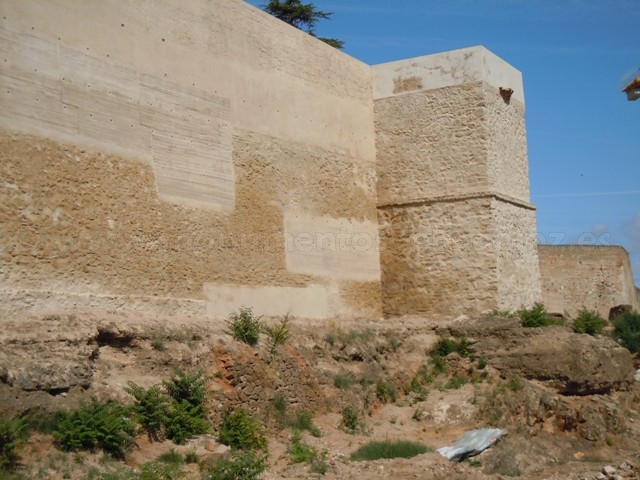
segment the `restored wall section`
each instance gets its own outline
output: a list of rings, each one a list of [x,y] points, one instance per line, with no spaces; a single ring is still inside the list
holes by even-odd
[[[0,299],[5,309],[86,307],[155,309],[173,313],[223,316],[243,304],[260,306],[263,313],[317,317],[379,315],[380,307],[373,116],[369,67],[239,0],[149,0],[131,1],[13,0],[1,3],[0,48],[4,68],[0,73],[0,129],[1,133],[0,238]]]
[[[378,205],[384,249],[381,253],[383,309],[386,315],[417,313],[476,313],[497,308],[512,309],[531,304],[541,296],[535,237],[534,207],[530,204],[522,84],[520,73],[481,46],[455,51],[373,67],[378,176]],[[499,87],[511,88],[514,92],[508,102],[501,96]]]
[[[631,305],[636,309],[640,309],[640,304],[636,294],[628,252],[623,247],[617,246],[544,245],[539,245],[538,250],[543,289],[543,301],[549,310],[574,316],[583,308],[596,311],[607,319],[611,307],[623,304]]]

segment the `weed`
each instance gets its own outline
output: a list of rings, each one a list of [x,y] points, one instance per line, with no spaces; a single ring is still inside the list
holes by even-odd
[[[524,387],[524,383],[520,376],[514,374],[510,376],[508,381],[506,385],[509,390],[516,391],[522,390]]]
[[[25,419],[19,418],[8,419],[4,417],[0,417],[0,472],[5,471],[12,470],[17,466],[19,457],[17,451],[18,447],[25,442],[25,436],[27,423]]]
[[[416,408],[413,413],[412,416],[412,420],[419,422],[423,419],[425,411],[421,408]]]
[[[507,310],[503,310],[495,309],[487,313],[488,316],[496,317],[511,318],[515,318],[518,314]]]
[[[432,372],[435,376],[445,373],[446,369],[445,362],[443,357],[439,355],[435,355],[430,358],[429,362],[432,367]]]
[[[463,377],[459,377],[455,375],[453,375],[448,381],[443,388],[448,390],[451,389],[455,390],[460,388],[464,385],[468,383],[467,379]]]
[[[487,358],[483,356],[478,360],[477,367],[478,369],[482,370],[486,368],[488,364]]]
[[[172,400],[167,411],[165,427],[166,437],[178,444],[184,444],[189,437],[209,432],[210,426],[206,418],[206,412],[205,408],[207,399],[206,380],[201,371],[194,374],[188,374],[177,369],[176,372],[170,381],[162,382]]]
[[[188,464],[194,464],[198,463],[199,459],[198,454],[194,451],[190,451],[186,453],[184,458],[184,462]]]
[[[358,414],[354,409],[350,407],[346,407],[341,411],[342,419],[342,425],[345,430],[349,433],[354,434],[359,428],[359,418]]]
[[[241,307],[238,312],[231,312],[227,321],[228,333],[236,340],[251,346],[257,346],[259,339],[259,335],[262,329],[262,316],[255,317],[251,307]]]
[[[329,468],[328,463],[327,465],[326,458],[327,454],[325,450],[319,457],[312,459],[311,464],[311,471],[318,474],[322,475],[326,474]]]
[[[603,329],[607,325],[607,321],[600,316],[597,312],[588,310],[584,308],[579,311],[577,316],[574,320],[572,326],[574,332],[588,334],[593,336],[602,333]]]
[[[430,349],[429,353],[431,357],[445,357],[451,353],[456,352],[462,357],[467,357],[469,353],[467,340],[463,337],[460,341],[456,341],[452,339],[442,338]]]
[[[310,462],[317,456],[317,452],[313,448],[306,444],[302,442],[300,432],[295,430],[292,440],[291,444],[287,451],[292,464]]]
[[[267,464],[265,456],[254,451],[234,451],[230,460],[224,460],[218,461],[209,466],[205,465],[205,472],[202,477],[205,480],[256,480],[266,468]]]
[[[419,443],[408,441],[373,441],[362,446],[350,456],[351,460],[360,461],[371,461],[379,459],[404,458],[410,458],[427,452],[428,448],[424,445]]]
[[[290,337],[289,320],[290,322],[290,315],[288,312],[278,324],[270,326],[266,325],[263,327],[268,339],[267,347],[270,361],[274,359],[277,349],[281,346],[285,344]]]
[[[470,466],[476,468],[480,467],[482,466],[482,462],[476,459],[475,459],[470,458],[466,460],[469,465]]]
[[[184,463],[184,458],[181,453],[178,452],[172,449],[164,453],[157,457],[157,461],[168,464],[175,465],[179,465]]]
[[[345,390],[350,389],[354,382],[353,378],[347,375],[337,374],[334,378],[334,387],[339,388],[337,389]]]
[[[165,339],[160,336],[154,336],[151,341],[151,347],[155,350],[161,352],[166,350],[166,346],[165,345],[164,340]]]
[[[307,411],[300,411],[293,420],[291,424],[292,427],[298,430],[305,430],[311,433],[315,437],[320,437],[321,433],[318,427],[313,424],[313,419],[311,413]]]
[[[185,478],[186,472],[179,468],[179,464],[159,461],[154,462],[148,462],[142,465],[139,473],[132,477],[124,477],[127,478],[131,478],[137,480],[179,480]]]
[[[614,330],[613,334],[615,340],[633,353],[637,353],[640,352],[640,313],[628,311],[613,319]]]
[[[382,403],[395,402],[397,395],[397,391],[396,387],[392,384],[380,378],[376,383],[376,396]]]
[[[395,335],[391,335],[389,338],[389,343],[393,352],[396,352],[399,348],[401,346],[401,342],[399,338]]]
[[[277,393],[272,400],[272,404],[275,410],[279,416],[284,417],[288,408],[289,402],[281,393]]]
[[[259,420],[253,418],[245,409],[237,409],[232,412],[227,411],[223,412],[222,422],[219,431],[219,438],[220,442],[236,450],[266,450],[267,446],[267,441],[263,427]]]

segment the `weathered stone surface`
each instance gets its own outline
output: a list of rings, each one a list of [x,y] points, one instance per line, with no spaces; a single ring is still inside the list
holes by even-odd
[[[491,365],[497,369],[516,373],[528,379],[538,380],[553,388],[559,393],[569,395],[584,395],[602,393],[628,388],[633,381],[635,370],[632,357],[629,351],[615,343],[612,339],[602,336],[594,337],[583,334],[575,334],[567,327],[522,328],[517,319],[487,318],[464,325],[457,325],[448,330],[453,334],[474,339],[473,349],[477,355],[485,356]]]

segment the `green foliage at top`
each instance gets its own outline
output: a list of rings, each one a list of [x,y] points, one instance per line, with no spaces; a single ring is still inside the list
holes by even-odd
[[[451,353],[456,352],[462,357],[467,357],[469,353],[468,348],[468,344],[467,340],[463,337],[460,341],[456,341],[452,339],[444,338],[438,341],[430,350],[429,353],[431,357],[439,356],[441,357],[445,357]]]
[[[223,412],[223,416],[219,431],[219,438],[220,442],[237,450],[266,450],[267,446],[267,441],[264,428],[260,421],[254,418],[245,409],[237,409],[232,412],[227,411]]]
[[[168,412],[169,400],[165,392],[158,386],[154,386],[148,389],[145,389],[130,381],[124,390],[135,398],[135,402],[132,408],[133,413],[136,420],[147,434],[150,440],[157,441],[161,441],[164,437],[164,426],[168,420]]]
[[[275,356],[277,349],[288,341],[291,335],[289,326],[290,316],[288,312],[281,321],[274,325],[264,325],[264,331],[267,336],[267,347],[270,360],[276,357]]]
[[[429,450],[425,445],[419,443],[408,441],[373,441],[362,446],[350,456],[351,460],[360,461],[371,461],[379,459],[406,458],[410,458],[425,453]]]
[[[19,458],[17,450],[20,445],[25,442],[25,436],[27,424],[25,419],[20,418],[8,419],[4,417],[0,417],[0,472],[13,470],[17,466]]]
[[[634,353],[640,352],[640,312],[630,312],[628,311],[613,319],[614,330],[613,334],[616,341]]]
[[[600,316],[597,312],[584,309],[579,310],[577,317],[574,320],[572,326],[574,332],[588,334],[593,336],[594,335],[601,334],[604,328],[607,324],[607,321]]]
[[[65,413],[61,418],[57,428],[54,433],[54,437],[58,446],[64,451],[101,449],[117,458],[123,458],[127,449],[132,446],[135,433],[135,423],[129,418],[131,411],[113,401],[102,402],[93,397],[89,405],[83,404],[75,410]]]
[[[247,344],[251,346],[257,346],[259,341],[259,336],[262,329],[262,316],[254,316],[254,315],[251,307],[241,307],[238,312],[231,312],[227,321],[228,333],[236,340]]]
[[[521,325],[528,328],[549,326],[561,324],[561,321],[551,318],[548,313],[544,304],[540,302],[536,302],[530,309],[525,308],[518,310],[518,315],[521,321]]]
[[[396,387],[392,384],[388,382],[383,379],[379,379],[376,383],[375,388],[376,392],[376,396],[382,403],[395,402],[397,398],[397,391]]]
[[[304,4],[299,0],[271,0],[264,6],[264,10],[284,22],[306,32],[316,38],[315,27],[318,20],[325,19],[329,19],[332,13],[318,10],[313,3]],[[340,49],[344,47],[344,42],[340,40],[332,38],[319,38],[324,42],[336,48]]]
[[[299,463],[309,462],[318,456],[316,450],[311,447],[303,442],[302,443],[301,435],[299,431],[295,431],[292,440],[291,444],[287,451],[292,464]]]

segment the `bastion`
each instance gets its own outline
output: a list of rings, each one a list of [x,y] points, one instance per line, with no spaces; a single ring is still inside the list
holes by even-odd
[[[11,0],[0,2],[0,313],[101,310],[155,313],[177,317],[201,316],[220,320],[244,305],[265,316],[291,315],[312,320],[428,314],[458,315],[520,308],[542,298],[535,236],[535,208],[530,202],[522,78],[518,71],[481,46],[371,67],[239,0],[86,0]]]

